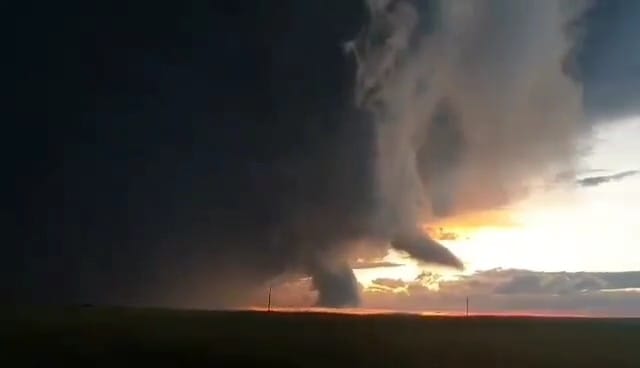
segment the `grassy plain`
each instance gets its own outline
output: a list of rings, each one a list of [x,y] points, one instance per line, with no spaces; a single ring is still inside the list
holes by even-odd
[[[614,367],[640,367],[640,319],[608,319],[517,317],[444,317],[405,315],[358,315],[327,313],[239,312],[183,311],[154,309],[84,307],[62,308],[4,308],[0,320],[0,360],[12,363],[4,367],[33,366],[139,366],[220,367],[239,366],[262,367],[506,367]]]

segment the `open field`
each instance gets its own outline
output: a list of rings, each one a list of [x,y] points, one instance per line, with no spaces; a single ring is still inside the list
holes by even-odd
[[[98,307],[4,309],[0,321],[0,356],[2,361],[15,363],[1,366],[60,366],[79,363],[85,366],[130,366],[133,362],[146,366],[239,366],[246,363],[268,367],[529,367],[640,367],[640,319],[535,318],[513,317],[431,317],[404,315],[350,315],[346,314],[178,311],[154,309],[98,308]]]

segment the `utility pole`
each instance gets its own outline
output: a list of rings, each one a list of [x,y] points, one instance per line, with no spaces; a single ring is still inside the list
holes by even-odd
[[[466,317],[470,316],[469,315],[469,298],[467,295],[466,300]]]
[[[269,287],[268,300],[267,311],[270,312],[271,310],[271,296],[272,288],[271,286]]]

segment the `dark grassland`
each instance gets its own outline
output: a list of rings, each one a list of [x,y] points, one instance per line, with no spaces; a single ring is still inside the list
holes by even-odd
[[[168,310],[84,307],[63,308],[3,308],[0,318],[0,367],[34,366],[133,366],[146,367],[169,366],[226,367],[230,366],[293,367],[514,367],[640,367],[640,319],[583,319],[492,317],[426,317],[403,315],[359,315],[296,313],[175,311]]]

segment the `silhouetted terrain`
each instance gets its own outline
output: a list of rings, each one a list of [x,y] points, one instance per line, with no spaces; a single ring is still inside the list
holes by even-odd
[[[14,363],[8,366],[130,366],[133,362],[147,366],[240,366],[246,363],[272,367],[576,367],[640,367],[640,319],[613,319],[490,317],[427,317],[403,315],[346,315],[342,314],[178,311],[154,309],[106,308],[85,306],[75,308],[23,309],[4,310],[2,320],[0,352],[3,360]]]

